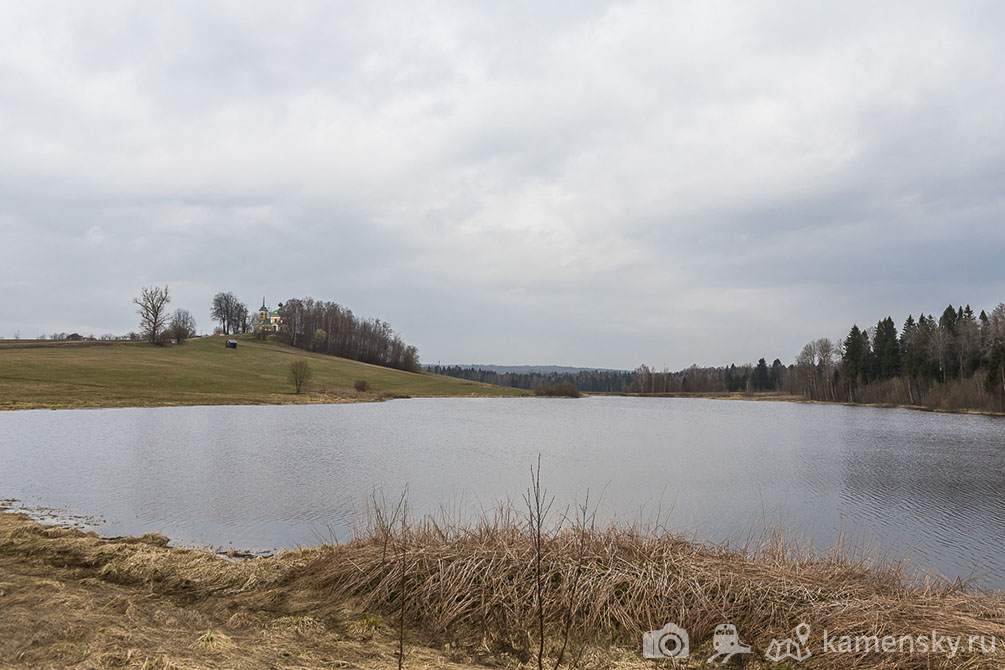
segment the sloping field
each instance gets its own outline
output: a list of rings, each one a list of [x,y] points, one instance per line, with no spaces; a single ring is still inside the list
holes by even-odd
[[[314,354],[274,342],[261,342],[243,335],[237,349],[226,349],[224,336],[190,340],[181,345],[159,347],[137,342],[41,342],[7,341],[0,344],[0,409],[63,408],[184,405],[320,403],[377,400],[392,396],[445,397],[523,395],[521,391],[430,374],[405,372],[320,354]],[[290,363],[299,358],[307,359],[313,373],[305,394],[295,395],[288,377]],[[355,380],[366,380],[370,389],[363,394],[352,389]]]

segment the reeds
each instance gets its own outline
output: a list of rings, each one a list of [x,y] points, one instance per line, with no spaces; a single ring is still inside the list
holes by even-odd
[[[658,527],[618,526],[595,528],[587,505],[571,520],[562,515],[547,524],[547,499],[536,487],[530,491],[526,513],[507,505],[471,524],[429,517],[404,524],[389,524],[376,513],[357,539],[345,545],[324,547],[299,571],[299,577],[336,601],[354,602],[362,611],[407,614],[410,628],[437,639],[511,652],[532,665],[576,666],[588,648],[639,647],[642,634],[672,621],[690,630],[692,648],[708,645],[716,624],[735,624],[747,642],[764,651],[773,637],[786,638],[798,623],[851,635],[915,635],[936,630],[947,634],[1005,636],[1005,617],[1001,598],[978,594],[936,578],[908,579],[901,563],[876,561],[839,549],[821,555],[775,532],[743,550],[697,545]],[[854,660],[857,667],[939,667],[947,659],[925,655],[875,654]],[[1004,648],[996,656],[955,657],[947,667],[998,667]],[[848,667],[848,655],[816,658],[812,667]]]

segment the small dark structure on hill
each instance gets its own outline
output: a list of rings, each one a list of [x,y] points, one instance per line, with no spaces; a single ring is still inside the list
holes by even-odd
[[[228,339],[225,344],[226,347],[236,349],[238,345],[238,341],[235,339]]]

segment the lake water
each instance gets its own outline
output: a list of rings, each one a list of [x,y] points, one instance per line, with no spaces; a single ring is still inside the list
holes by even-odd
[[[767,527],[785,526],[825,549],[844,533],[876,544],[950,577],[980,576],[979,585],[1005,589],[1005,419],[861,407],[693,399],[597,397],[585,399],[419,399],[344,405],[212,407],[0,412],[0,497],[94,518],[94,527],[105,536],[162,532],[178,544],[263,551],[315,544],[333,533],[343,540],[373,490],[395,499],[406,484],[410,503],[417,512],[433,512],[443,505],[470,511],[508,498],[518,503],[529,484],[529,469],[540,453],[544,485],[557,499],[557,508],[591,493],[605,519],[651,519],[661,508],[671,527],[709,542],[739,542]]]

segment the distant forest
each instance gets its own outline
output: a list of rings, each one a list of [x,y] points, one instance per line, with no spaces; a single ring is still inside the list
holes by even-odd
[[[664,393],[762,391],[781,389],[788,369],[777,358],[770,367],[762,359],[757,366],[701,367],[695,366],[676,372],[654,370],[644,364],[632,371],[606,370],[583,370],[575,372],[524,373],[495,371],[478,367],[445,366],[437,365],[425,366],[431,372],[476,381],[531,390],[539,387],[565,382],[572,383],[583,392],[660,394]]]
[[[582,392],[621,392],[630,386],[634,376],[634,372],[611,370],[583,370],[575,372],[502,372],[481,367],[473,367],[430,365],[424,368],[430,372],[474,381],[529,390],[564,382],[572,383]]]
[[[908,316],[899,332],[891,316],[866,329],[853,325],[845,338],[837,342],[822,337],[805,345],[793,364],[785,365],[777,358],[769,365],[763,357],[756,363],[724,367],[692,367],[677,371],[658,371],[644,364],[632,371],[586,370],[573,373],[516,373],[461,366],[428,366],[429,371],[470,380],[526,389],[568,381],[584,392],[622,392],[646,394],[777,391],[823,401],[913,405],[936,409],[1005,411],[1005,302],[987,313],[975,315],[971,307],[947,307],[938,319],[932,315]]]

